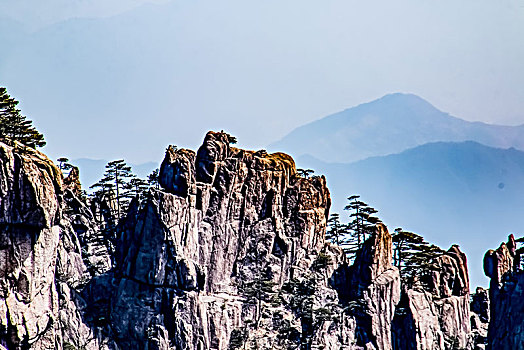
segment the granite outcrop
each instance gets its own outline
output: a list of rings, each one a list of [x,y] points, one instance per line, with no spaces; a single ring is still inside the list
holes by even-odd
[[[507,242],[503,242],[496,250],[489,250],[484,257],[484,270],[486,275],[490,278],[489,299],[490,310],[489,315],[488,342],[487,349],[499,349],[503,350],[516,349],[524,349],[524,303],[522,303],[524,296],[524,275],[521,268],[520,253],[513,235],[510,235]]]
[[[418,278],[410,284],[402,282],[398,268],[392,265],[392,237],[385,225],[378,223],[351,262],[339,246],[326,242],[325,235],[331,201],[325,178],[321,176],[300,176],[291,157],[283,153],[244,150],[234,147],[231,136],[223,132],[208,132],[198,152],[169,146],[159,170],[159,187],[133,199],[124,218],[116,218],[114,198],[110,193],[86,198],[78,180],[79,170],[74,167],[66,177],[43,153],[21,146],[0,146],[0,349],[293,349],[483,349],[488,321],[502,318],[493,308],[500,307],[507,312],[517,312],[514,306],[505,309],[517,295],[509,290],[508,276],[515,269],[518,252],[514,240],[486,256],[485,267],[499,291],[476,290],[471,306],[466,255],[455,245],[422,268]],[[498,339],[490,325],[490,339]]]

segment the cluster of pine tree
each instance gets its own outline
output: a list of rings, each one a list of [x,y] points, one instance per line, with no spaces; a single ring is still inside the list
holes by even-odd
[[[141,179],[133,173],[131,167],[126,163],[124,159],[121,159],[108,162],[103,177],[96,183],[89,187],[96,190],[92,193],[92,197],[99,198],[104,198],[110,200],[114,200],[116,204],[114,210],[113,215],[117,220],[124,216],[131,200],[138,196],[144,196],[151,186],[158,188],[158,178],[159,170],[156,169],[149,175],[147,180]]]
[[[350,222],[343,224],[340,219],[340,215],[336,213],[331,214],[328,223],[329,228],[326,234],[326,238],[337,245],[341,246],[349,260],[353,261],[356,255],[357,251],[361,249],[364,242],[373,232],[376,224],[380,222],[380,219],[374,215],[378,211],[359,199],[359,195],[348,196],[348,205],[343,209],[350,212],[349,217]]]
[[[156,169],[149,175],[147,180],[141,179],[133,173],[131,167],[122,159],[107,162],[104,176],[96,183],[89,187],[94,190],[90,195],[90,204],[93,212],[98,223],[100,230],[93,239],[106,246],[113,258],[121,219],[128,214],[129,207],[133,198],[141,197],[145,197],[150,188],[154,187],[158,188],[158,177],[159,169]],[[67,166],[67,163],[60,163],[60,166]]]
[[[5,87],[0,87],[0,139],[1,141],[14,146],[18,142],[26,146],[33,148],[45,146],[44,136],[33,126],[31,121],[21,114],[21,112],[17,107],[19,102],[10,96]]]
[[[409,285],[413,282],[416,277],[420,278],[434,269],[432,263],[434,258],[444,253],[440,247],[426,242],[422,236],[413,232],[405,231],[401,228],[397,228],[393,234],[393,253],[394,265],[399,269],[403,282]]]
[[[341,222],[340,215],[336,213],[331,214],[328,220],[328,229],[326,233],[326,238],[333,243],[339,245],[344,251],[348,260],[353,261],[357,252],[361,249],[364,242],[374,231],[376,224],[380,222],[379,218],[375,216],[377,210],[361,200],[359,195],[348,196],[349,203],[344,209],[350,212],[349,217],[349,222],[345,224]],[[431,271],[433,267],[432,262],[434,258],[440,255],[444,252],[440,247],[427,243],[421,235],[411,232],[406,231],[401,228],[397,228],[392,235],[393,245],[393,263],[400,271],[402,280],[406,283],[412,283],[416,276],[421,276]]]

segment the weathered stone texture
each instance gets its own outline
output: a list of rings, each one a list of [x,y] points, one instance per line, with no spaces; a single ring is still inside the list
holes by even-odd
[[[524,304],[522,301],[524,297],[524,274],[520,271],[516,271],[515,267],[521,263],[515,264],[516,254],[516,246],[513,235],[509,235],[507,243],[502,243],[496,251],[491,250],[486,253],[484,260],[484,267],[486,275],[491,278],[489,295],[490,305],[490,321],[488,331],[488,344],[487,348],[495,350],[524,349]]]
[[[341,247],[324,242],[330,197],[324,176],[298,177],[293,159],[286,154],[248,151],[230,147],[231,138],[223,132],[209,132],[197,152],[169,147],[159,173],[160,190],[152,189],[146,197],[133,199],[124,219],[116,223],[114,195],[106,194],[87,201],[83,199],[77,170],[73,169],[65,180],[59,170],[42,154],[33,150],[20,151],[0,143],[0,345],[11,349],[233,349],[238,347],[265,349],[431,349],[472,348],[471,315],[478,338],[486,316],[484,300],[478,292],[473,314],[469,305],[469,282],[466,257],[456,245],[435,260],[425,279],[410,288],[402,287],[398,269],[392,265],[392,238],[385,226],[379,223],[350,267]],[[512,285],[504,278],[514,265],[515,241],[487,255],[485,262],[490,275],[505,294],[494,303],[507,313],[520,312],[512,301],[518,297],[519,281]],[[492,305],[491,317],[501,318]]]
[[[471,349],[473,345],[470,316],[470,304],[469,281],[466,256],[455,244],[447,252],[436,258],[432,263],[433,268],[425,273],[409,288],[405,288],[393,326],[393,334],[395,349],[414,349],[419,350],[442,349]]]
[[[59,349],[68,344],[89,349],[99,348],[98,341],[94,339],[91,329],[83,322],[78,305],[82,303],[76,296],[76,289],[90,279],[82,258],[82,248],[75,227],[79,228],[82,222],[87,225],[91,225],[89,215],[83,216],[75,204],[81,203],[64,183],[62,174],[50,160],[39,152],[19,145],[15,148],[0,143],[0,328],[0,343],[10,349]]]
[[[154,191],[143,207],[127,220],[132,221],[119,242],[120,265],[116,268],[121,278],[111,315],[116,334],[121,344],[152,346],[147,335],[152,331],[185,348],[227,348],[231,332],[242,327],[247,317],[243,298],[237,289],[240,282],[253,279],[260,270],[279,287],[283,284],[297,268],[308,269],[316,255],[324,245],[324,235],[330,200],[324,178],[303,179],[295,176],[295,166],[293,160],[285,154],[258,153],[231,148],[224,134],[210,132],[196,155],[189,150],[169,148],[161,167],[160,182],[165,191]],[[144,296],[137,300],[136,294]]]

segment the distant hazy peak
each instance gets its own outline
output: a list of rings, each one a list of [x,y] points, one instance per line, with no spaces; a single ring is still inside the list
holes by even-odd
[[[347,116],[350,112],[353,115],[359,112],[380,112],[385,117],[392,115],[393,113],[401,111],[413,113],[419,113],[418,117],[423,117],[429,115],[436,115],[448,117],[455,119],[460,119],[451,116],[447,113],[443,112],[426,100],[419,96],[411,93],[402,93],[399,92],[387,94],[379,98],[344,110],[333,114],[327,117],[334,116],[342,114]]]
[[[407,104],[428,106],[437,109],[433,105],[421,97],[412,93],[406,93],[396,92],[387,94],[382,97],[372,101],[365,103],[366,104],[378,103],[391,104],[401,104],[405,105]]]
[[[489,146],[503,148],[513,147],[524,150],[524,128],[520,127],[493,125],[477,122],[465,121],[441,111],[424,99],[416,95],[408,93],[392,93],[375,100],[342,111],[297,128],[283,138],[268,147],[272,151],[283,151],[298,157],[306,153],[327,161],[345,163],[376,156],[392,154],[427,143],[440,141],[449,142],[475,141]]]

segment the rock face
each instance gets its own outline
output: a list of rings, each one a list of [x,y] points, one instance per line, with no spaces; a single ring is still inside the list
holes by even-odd
[[[109,319],[110,332],[121,348],[168,349],[233,349],[240,348],[285,349],[291,348],[360,349],[391,349],[391,323],[400,294],[400,280],[398,270],[391,265],[391,236],[383,225],[379,225],[352,267],[347,267],[342,249],[324,242],[330,197],[323,177],[304,178],[297,176],[294,161],[285,154],[247,151],[230,147],[228,134],[209,132],[198,152],[169,147],[161,167],[159,179],[163,190],[151,192],[146,200],[131,206],[127,217],[119,227],[116,256],[116,267],[108,274],[95,279],[86,287],[87,301],[109,305],[106,315],[95,309],[92,319]],[[363,306],[354,312],[347,312],[347,306],[357,304]],[[96,290],[100,290],[111,299],[101,301]]]
[[[476,345],[476,349],[485,349],[488,342],[488,329],[490,318],[490,307],[489,292],[490,291],[477,286],[476,292],[472,295],[471,310],[471,322],[474,344]]]
[[[90,329],[82,323],[78,309],[73,301],[75,297],[73,290],[86,281],[86,270],[82,260],[80,243],[72,223],[65,211],[72,210],[64,199],[65,195],[75,198],[71,191],[64,192],[62,175],[49,159],[39,152],[19,145],[15,148],[0,143],[0,277],[0,344],[9,349],[61,349],[63,345],[69,343],[87,345]]]
[[[0,325],[2,342],[9,347],[16,348],[29,345],[36,348],[49,349],[55,348],[55,341],[59,336],[58,321],[59,317],[58,292],[55,285],[56,258],[60,240],[60,207],[58,199],[62,190],[61,178],[52,163],[41,154],[28,150],[24,152],[17,152],[11,147],[0,143],[0,230],[0,275],[2,276],[0,290]]]
[[[401,288],[399,270],[392,265],[392,238],[384,224],[379,224],[374,235],[364,243],[362,250],[358,252],[354,264],[350,268],[350,284],[344,288],[350,293],[350,300],[363,300],[366,306],[366,316],[358,323],[361,333],[361,337],[368,343],[379,349],[392,349],[391,324],[395,312],[395,308],[400,299]]]
[[[350,266],[341,248],[325,242],[326,221],[331,203],[325,177],[298,177],[293,159],[285,154],[248,151],[231,147],[229,134],[209,132],[197,152],[169,147],[160,169],[159,182],[162,188],[132,201],[125,217],[118,221],[114,216],[114,198],[109,194],[88,201],[83,198],[76,168],[65,179],[51,161],[37,151],[0,145],[0,349],[300,349],[472,349],[467,264],[465,255],[455,246],[437,259],[416,284],[402,287],[398,269],[392,265],[392,238],[385,226],[379,223]],[[493,253],[486,263],[497,284],[507,286],[504,275],[514,266],[515,242],[506,245],[501,253]],[[486,302],[478,291],[473,315],[484,323]]]
[[[256,280],[261,278],[279,288],[301,269],[307,270],[325,244],[324,235],[330,202],[329,194],[323,177],[307,179],[297,177],[293,160],[285,154],[267,154],[241,150],[230,147],[226,134],[209,132],[199,152],[169,148],[160,170],[160,183],[165,191],[155,191],[140,210],[128,216],[118,245],[117,262],[118,287],[115,293],[111,319],[118,342],[125,348],[165,348],[168,344],[181,349],[225,349],[230,346],[231,334],[244,328],[247,320],[260,319],[261,310],[246,303],[242,290],[242,282]]]
[[[469,281],[466,256],[457,246],[452,246],[446,253],[436,258],[432,270],[423,271],[421,277],[410,287],[405,287],[399,308],[394,320],[393,331],[393,336],[396,349],[418,349],[422,350],[437,349],[473,349],[470,318],[470,306]]]
[[[490,289],[489,293],[490,305],[490,320],[488,332],[488,349],[520,349],[524,348],[524,334],[522,331],[524,327],[524,303],[522,303],[524,296],[524,274],[516,267],[520,267],[520,256],[517,254],[515,241],[512,234],[510,235],[507,243],[502,243],[496,251],[491,250],[487,252],[484,258],[484,269],[487,276],[490,277]]]

